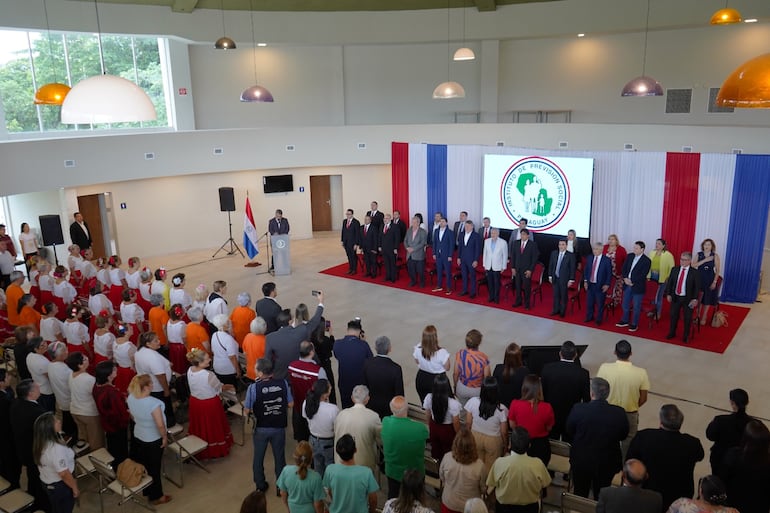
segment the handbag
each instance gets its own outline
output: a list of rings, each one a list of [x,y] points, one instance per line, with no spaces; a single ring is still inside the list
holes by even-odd
[[[139,485],[142,479],[147,473],[145,467],[141,464],[129,458],[128,458],[118,465],[116,475],[118,480],[127,488],[133,488]]]
[[[719,310],[717,310],[714,314],[712,318],[712,324],[711,322],[712,327],[716,328],[723,327],[728,327],[728,316],[726,312]]]

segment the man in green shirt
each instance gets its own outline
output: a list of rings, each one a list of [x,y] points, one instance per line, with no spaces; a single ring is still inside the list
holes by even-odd
[[[420,473],[425,474],[424,459],[426,441],[429,436],[428,427],[423,423],[417,422],[408,418],[408,404],[404,396],[395,396],[390,403],[390,408],[393,415],[383,418],[381,435],[385,462],[385,472],[388,479],[388,499],[398,497],[404,471],[408,468],[417,469]]]
[[[339,438],[336,444],[336,452],[343,462],[339,464],[332,464],[326,467],[323,479],[323,484],[331,500],[328,513],[372,513],[376,510],[378,485],[370,468],[364,466],[356,465],[354,458],[356,450],[355,439],[349,434],[345,434]]]

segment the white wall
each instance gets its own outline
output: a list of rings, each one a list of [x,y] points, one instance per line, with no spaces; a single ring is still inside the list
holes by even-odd
[[[25,222],[29,224],[31,229],[38,237],[38,244],[43,245],[43,239],[38,216],[59,214],[65,243],[56,247],[59,260],[66,259],[67,252],[66,248],[70,244],[69,233],[69,225],[72,221],[71,214],[77,210],[77,202],[73,210],[62,189],[43,191],[8,196],[8,213],[7,233],[13,238],[17,251],[21,251],[18,239],[21,223]],[[49,260],[54,261],[53,254]]]

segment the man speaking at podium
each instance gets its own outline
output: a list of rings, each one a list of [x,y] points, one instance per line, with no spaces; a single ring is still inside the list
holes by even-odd
[[[275,213],[275,217],[270,219],[268,225],[268,231],[271,237],[275,235],[289,235],[290,227],[288,219],[283,217],[283,213],[281,209],[276,209]],[[274,270],[274,262],[272,258],[271,259],[270,271]]]

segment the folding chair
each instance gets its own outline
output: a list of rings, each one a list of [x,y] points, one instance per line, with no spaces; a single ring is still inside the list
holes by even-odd
[[[98,476],[96,476],[96,469],[92,463],[90,458],[93,457],[106,464],[111,465],[115,458],[110,454],[106,448],[101,448],[83,456],[77,457],[75,462],[76,468],[76,472],[75,477],[79,479],[80,478],[89,475],[98,481]]]
[[[561,513],[595,513],[596,509],[597,501],[579,496],[566,492],[562,492],[561,497]]]
[[[0,510],[4,513],[18,513],[30,507],[34,502],[34,497],[19,489],[0,495]]]
[[[424,456],[425,474],[425,484],[433,488],[438,491],[437,497],[441,495],[441,491],[443,486],[439,476],[439,470],[440,462],[431,456],[427,449]]]
[[[240,423],[240,441],[234,436],[232,441],[236,444],[244,447],[246,435],[246,428],[250,421],[250,415],[244,415],[244,405],[235,392],[222,392],[222,400],[233,403],[233,404],[227,407],[226,412],[236,417]]]
[[[547,467],[550,472],[557,472],[561,473],[566,484],[565,489],[569,491],[572,483],[571,476],[570,453],[571,449],[571,445],[566,442],[555,440],[549,440],[551,451],[551,458]]]
[[[426,412],[421,406],[415,404],[409,403],[408,406],[408,418],[423,423],[427,425],[429,420],[428,414]]]
[[[169,434],[173,442],[167,445],[167,451],[173,455],[175,460],[178,465],[179,475],[179,482],[175,481],[172,477],[167,474],[165,470],[165,463],[163,466],[163,476],[179,488],[184,488],[184,479],[183,468],[185,462],[190,461],[208,473],[211,473],[206,467],[196,456],[208,447],[208,443],[204,440],[194,435],[188,435],[178,440],[174,437],[181,432],[181,427],[173,433],[169,429]]]
[[[89,457],[99,479],[99,487],[100,511],[104,513],[103,494],[110,492],[120,497],[118,504],[120,506],[130,501],[152,511],[156,509],[144,499],[141,494],[153,482],[152,477],[147,475],[143,477],[138,485],[133,487],[127,487],[121,482],[117,478],[115,471],[106,463],[90,455]]]
[[[570,305],[570,314],[574,313],[574,309],[576,302],[580,311],[582,309],[581,300],[581,292],[583,288],[583,280],[582,271],[576,269],[575,274],[575,280],[572,286],[568,287],[567,294]]]

